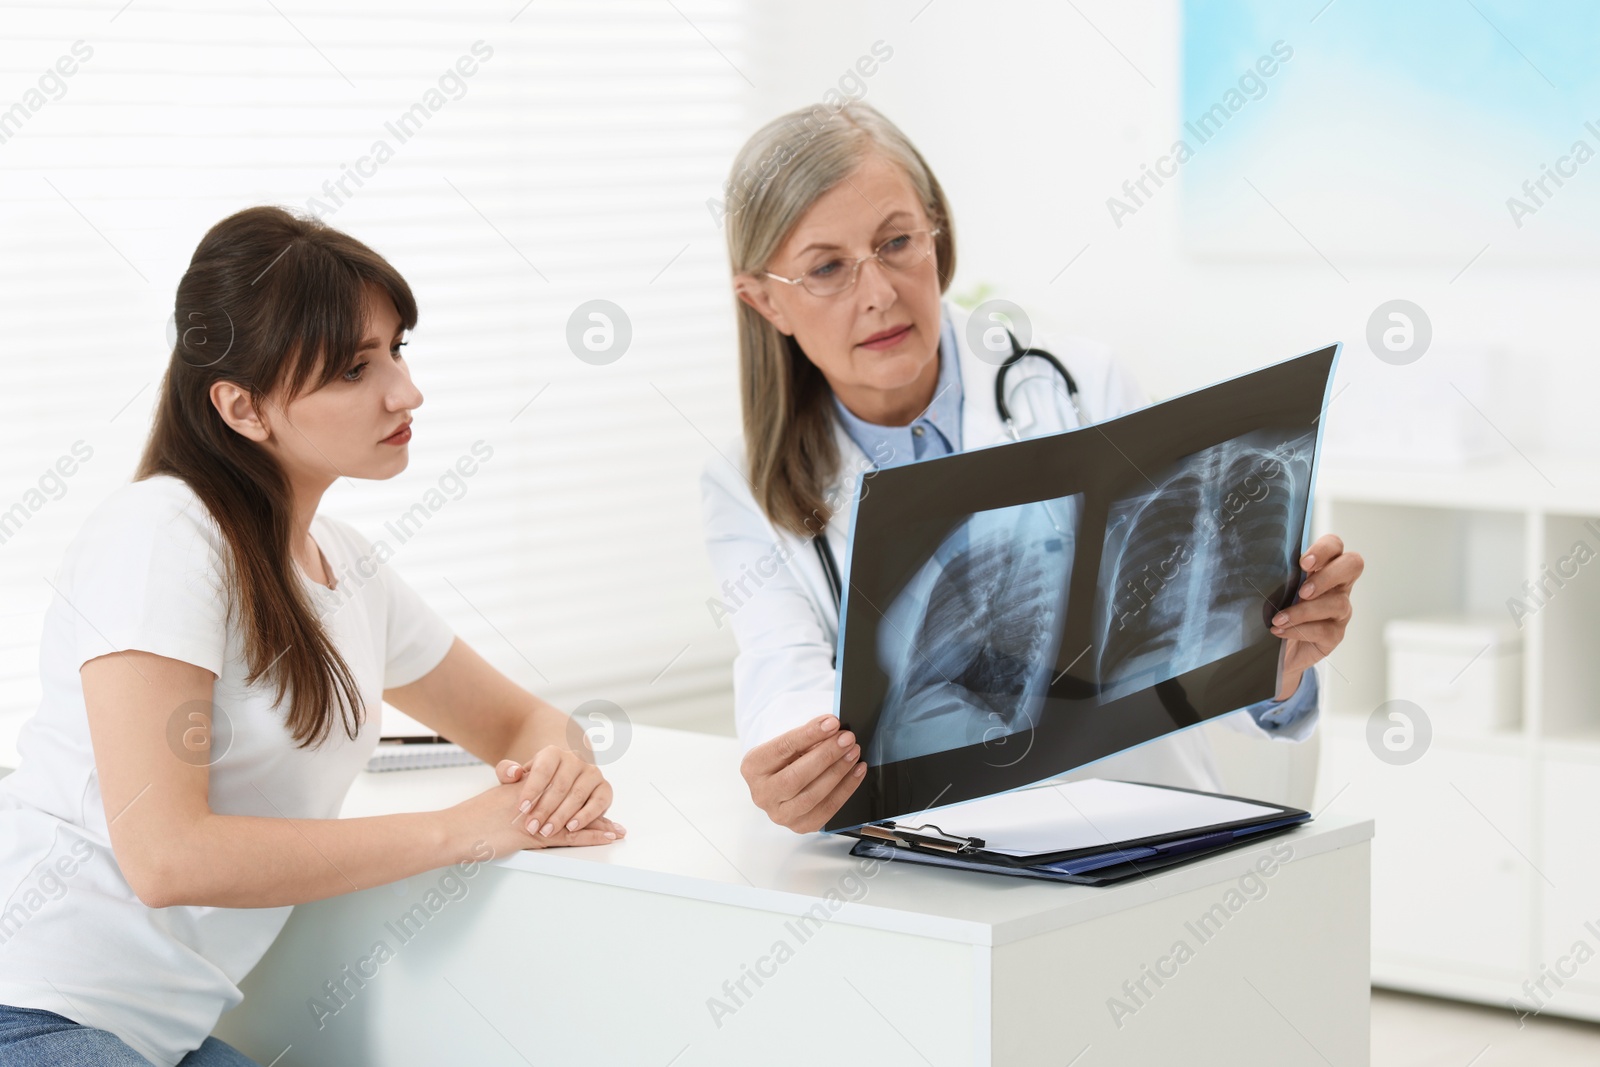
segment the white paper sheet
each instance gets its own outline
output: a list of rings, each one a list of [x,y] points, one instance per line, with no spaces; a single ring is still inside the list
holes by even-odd
[[[938,825],[945,833],[985,839],[987,850],[1017,857],[1101,846],[1269,815],[1278,808],[1239,800],[1109,780],[1089,779],[1064,784],[1023,789],[929,810],[895,821],[901,826]]]

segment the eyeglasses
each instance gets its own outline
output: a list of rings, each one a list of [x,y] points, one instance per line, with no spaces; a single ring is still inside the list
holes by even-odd
[[[792,285],[800,285],[815,296],[831,296],[844,292],[854,285],[861,265],[868,260],[876,259],[885,268],[897,271],[903,271],[932,260],[935,251],[934,238],[943,231],[936,228],[900,233],[886,240],[869,255],[853,260],[831,259],[795,278],[787,278],[768,271],[764,273],[766,277]]]

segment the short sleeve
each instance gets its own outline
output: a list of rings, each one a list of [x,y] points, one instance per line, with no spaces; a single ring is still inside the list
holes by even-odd
[[[420,597],[388,564],[380,564],[385,597],[386,633],[383,687],[387,690],[415,682],[430,672],[442,662],[453,643],[455,635],[449,624]]]
[[[181,480],[163,477],[133,483],[117,491],[92,514],[67,552],[56,586],[57,596],[65,603],[74,625],[74,667],[115,651],[138,650],[195,665],[220,676],[226,659],[229,605],[224,583],[221,533],[201,502]]]

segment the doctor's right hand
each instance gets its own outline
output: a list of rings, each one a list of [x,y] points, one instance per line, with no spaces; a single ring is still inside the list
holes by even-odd
[[[853,733],[841,730],[838,718],[829,713],[750,749],[741,763],[741,773],[749,786],[752,799],[774,822],[798,833],[809,833],[821,829],[858,787],[867,769]]]

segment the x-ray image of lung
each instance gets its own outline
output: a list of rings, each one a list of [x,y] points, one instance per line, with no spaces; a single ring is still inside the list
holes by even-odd
[[[1308,544],[1308,518],[1339,345],[1330,345],[1091,425],[865,472],[855,488],[836,652],[835,709],[842,725],[858,737],[868,772],[823,829],[840,832],[1039,782],[1270,700],[1283,682],[1284,641],[1270,631],[1269,610],[1291,603],[1302,579],[1296,563]]]
[[[1081,494],[969,514],[940,544],[891,602],[877,631],[877,660],[889,683],[881,715],[867,751],[869,763],[887,763],[998,739],[1034,727],[1048,689],[1066,612]]]
[[[1282,432],[1256,431],[1183,457],[1143,492],[1114,501],[1108,513],[1097,587],[1098,675],[1103,703],[1183,674],[1245,646],[1260,636],[1274,600],[1280,607],[1294,572],[1285,569],[1301,548],[1315,440],[1314,431],[1288,440]]]

